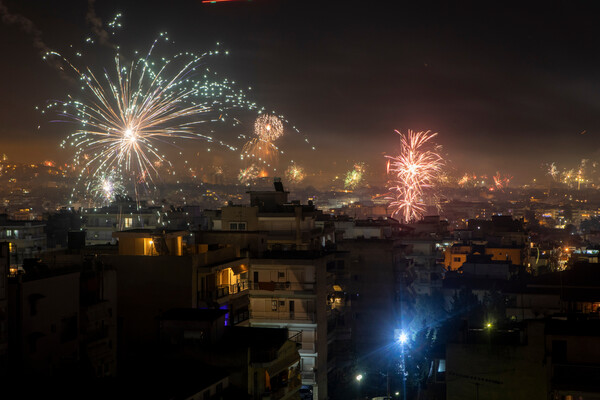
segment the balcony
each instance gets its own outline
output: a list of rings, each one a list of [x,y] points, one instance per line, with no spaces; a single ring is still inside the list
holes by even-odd
[[[210,291],[205,294],[201,295],[201,299],[210,299],[215,300],[223,298],[231,295],[240,293],[249,289],[249,284],[248,280],[242,280],[238,283],[234,284],[223,284],[216,287],[214,291]]]
[[[313,323],[315,322],[315,312],[301,312],[279,311],[250,311],[250,319],[269,320],[282,320],[307,321]]]
[[[286,291],[308,291],[313,292],[316,286],[314,282],[250,282],[250,289],[255,290],[264,290],[273,291],[277,290]]]
[[[316,383],[315,378],[315,373],[312,371],[302,371],[301,373],[302,383],[304,384],[311,385],[315,383]]]
[[[217,287],[215,293],[215,298],[218,299],[225,297],[229,295],[229,289],[230,289],[229,285],[224,285]]]
[[[229,294],[236,294],[244,291],[249,289],[249,281],[247,280],[240,280],[239,283],[229,285]]]

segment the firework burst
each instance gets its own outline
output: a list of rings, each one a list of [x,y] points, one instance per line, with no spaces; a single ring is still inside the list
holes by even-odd
[[[353,169],[347,172],[344,181],[344,187],[351,190],[356,189],[363,180],[365,169],[365,164],[361,162],[354,165]]]
[[[167,154],[175,149],[183,149],[182,141],[200,139],[208,143],[214,143],[236,152],[237,148],[213,137],[210,128],[200,129],[199,124],[214,122],[224,122],[228,116],[228,111],[236,108],[255,109],[257,105],[247,100],[243,92],[233,88],[233,83],[227,80],[215,81],[215,74],[204,65],[206,57],[220,53],[216,50],[199,55],[188,52],[178,53],[171,57],[157,57],[153,54],[159,42],[170,43],[167,35],[163,32],[152,44],[145,55],[128,62],[118,52],[119,46],[115,46],[114,66],[99,73],[90,67],[78,68],[64,56],[56,52],[48,52],[45,58],[54,57],[67,64],[80,83],[81,95],[68,97],[68,101],[56,101],[49,103],[43,111],[53,108],[60,117],[56,122],[74,123],[76,127],[62,143],[62,147],[72,146],[74,150],[73,162],[79,173],[78,182],[75,186],[72,198],[82,182],[84,188],[90,188],[109,171],[115,171],[137,196],[138,187],[149,188],[166,168],[173,172],[168,175],[174,175],[174,166]],[[185,166],[194,175],[191,166]]]
[[[242,183],[244,184],[248,184],[252,181],[257,179],[258,178],[261,171],[260,170],[255,164],[253,164],[248,167],[241,170],[240,171],[238,176],[238,180]]]
[[[512,179],[512,176],[505,175],[501,175],[498,171],[494,177],[493,176],[494,184],[494,188],[497,190],[503,190],[508,187],[509,184]]]
[[[288,181],[292,183],[299,183],[303,181],[305,177],[304,169],[296,164],[291,164],[287,169],[285,173],[285,175]]]
[[[116,173],[117,172],[113,170],[103,175],[98,175],[93,182],[88,183],[87,189],[91,193],[93,198],[92,201],[96,204],[107,205],[114,201],[118,196],[122,196],[126,194],[125,188],[120,179],[120,175]]]
[[[277,116],[270,114],[262,114],[257,117],[254,126],[254,137],[245,144],[242,150],[242,158],[248,160],[253,163],[260,163],[266,166],[277,163],[280,150],[273,142],[284,134],[283,122]]]
[[[119,56],[115,57],[114,75],[104,72],[104,84],[89,67],[83,72],[69,63],[87,90],[89,96],[83,101],[70,101],[63,104],[64,110],[59,114],[67,120],[78,122],[81,126],[64,141],[76,147],[75,163],[82,166],[93,178],[107,170],[115,168],[122,172],[127,172],[138,178],[142,177],[151,179],[159,174],[155,165],[169,162],[159,148],[172,139],[211,138],[193,132],[193,126],[207,120],[199,115],[209,111],[208,105],[194,103],[193,96],[198,96],[198,88],[183,86],[187,76],[198,66],[201,58],[193,57],[169,76],[169,62],[165,62],[158,72],[151,71],[148,59],[151,51],[147,56],[126,66],[122,65]]]
[[[438,133],[422,132],[415,132],[410,130],[406,133],[397,132],[401,138],[401,145],[400,154],[396,156],[388,156],[387,172],[391,177],[391,183],[389,189],[392,194],[390,205],[394,209],[392,216],[398,215],[406,222],[417,220],[421,218],[425,209],[425,205],[422,200],[424,189],[432,186],[441,170],[443,164],[443,160],[439,153],[439,147],[434,144],[432,140]]]

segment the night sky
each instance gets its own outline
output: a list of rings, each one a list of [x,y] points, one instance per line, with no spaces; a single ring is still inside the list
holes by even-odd
[[[222,65],[223,74],[245,87],[252,86],[251,96],[260,104],[283,114],[306,135],[317,148],[304,163],[340,173],[356,162],[365,161],[372,171],[385,171],[383,154],[393,154],[399,143],[395,130],[435,130],[450,167],[457,175],[467,171],[490,174],[498,171],[515,176],[515,181],[524,182],[543,175],[542,163],[557,161],[559,168],[576,166],[582,158],[600,160],[600,28],[593,2],[577,2],[511,7],[505,4],[467,3],[458,6],[435,2],[395,6],[385,1],[262,1],[203,4],[199,1],[97,1],[92,8],[105,24],[118,12],[123,13],[124,30],[117,41],[132,48],[146,49],[158,32],[166,30],[182,49],[203,52],[218,42],[231,53]],[[65,89],[70,83],[39,56],[42,47],[65,51],[70,43],[78,47],[91,31],[85,17],[89,10],[86,1],[1,1],[0,68],[0,151],[16,161],[66,160],[70,154],[58,147],[67,130],[38,128],[40,117],[33,107],[71,92]],[[30,20],[35,26],[9,22],[5,12]]]

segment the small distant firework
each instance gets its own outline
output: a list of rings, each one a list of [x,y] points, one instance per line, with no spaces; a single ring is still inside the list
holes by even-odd
[[[261,114],[256,120],[254,126],[254,133],[255,137],[249,140],[244,146],[242,150],[242,157],[253,163],[260,163],[264,165],[271,166],[272,163],[276,163],[278,159],[279,149],[273,142],[282,136],[284,132],[283,123],[277,116],[269,114]]]
[[[95,180],[92,183],[88,184],[88,190],[93,196],[92,200],[95,205],[107,205],[114,201],[117,196],[121,196],[126,195],[125,188],[120,180],[120,177],[114,170],[109,173],[96,176]]]
[[[241,169],[239,174],[238,176],[238,180],[242,183],[247,184],[252,181],[257,179],[258,178],[261,171],[260,170],[255,164],[253,164],[248,167],[244,169]]]
[[[362,181],[365,169],[365,166],[363,162],[355,164],[353,169],[347,172],[344,181],[344,187],[347,189],[356,189]]]
[[[256,119],[254,127],[254,131],[256,136],[265,141],[271,142],[277,139],[283,135],[284,130],[283,125],[280,119],[274,115],[268,114],[262,114]]]
[[[285,175],[288,181],[292,183],[299,183],[303,181],[305,177],[304,169],[296,164],[291,164],[287,169],[285,173]]]
[[[505,175],[504,176],[499,173],[501,172],[497,172],[495,176],[493,177],[495,190],[503,190],[508,187],[509,184],[512,178],[511,176]]]
[[[477,181],[477,177],[475,174],[465,173],[458,181],[459,186],[464,187],[471,187],[476,185]]]
[[[568,187],[580,189],[582,184],[586,184],[593,183],[597,165],[595,162],[591,162],[587,159],[582,159],[578,167],[576,168],[564,169],[561,173],[555,163],[547,164],[547,173],[555,182],[559,182],[568,186]]]
[[[397,132],[401,138],[401,145],[400,154],[396,156],[386,156],[388,160],[387,170],[392,179],[389,189],[393,194],[390,204],[394,209],[392,216],[398,215],[406,222],[417,220],[421,218],[425,209],[422,198],[424,189],[432,186],[441,170],[443,164],[443,160],[439,153],[439,147],[434,144],[432,140],[438,133],[424,132],[415,132],[410,130],[406,133]]]
[[[558,180],[559,176],[560,175],[557,167],[555,162],[553,162],[548,165],[547,175],[548,174],[554,181]]]

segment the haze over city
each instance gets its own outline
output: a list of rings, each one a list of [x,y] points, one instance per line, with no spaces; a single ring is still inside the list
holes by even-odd
[[[575,168],[581,160],[597,158],[598,100],[598,34],[590,4],[549,5],[540,9],[532,5],[488,9],[485,5],[467,4],[458,7],[406,5],[396,13],[384,5],[359,2],[327,2],[261,1],[212,4],[200,2],[146,2],[142,8],[133,2],[65,2],[5,2],[2,27],[2,92],[12,94],[3,98],[1,107],[3,150],[13,161],[33,162],[48,158],[67,163],[71,149],[61,150],[58,144],[69,134],[70,125],[49,126],[34,108],[72,93],[75,87],[39,55],[44,50],[93,53],[94,66],[111,69],[112,57],[86,45],[84,40],[94,33],[90,10],[98,21],[106,23],[121,12],[122,31],[108,40],[123,47],[123,54],[146,51],[159,32],[168,31],[177,50],[201,53],[212,50],[217,42],[230,53],[217,61],[220,75],[234,81],[241,88],[253,87],[248,96],[260,105],[283,115],[318,149],[301,148],[299,163],[309,164],[327,175],[343,174],[357,162],[366,162],[375,184],[385,182],[385,154],[394,154],[400,145],[394,129],[438,132],[437,142],[441,145],[451,173],[460,176],[465,172],[492,175],[498,172],[515,177],[513,182],[523,184],[544,176],[546,163],[556,162],[563,169]],[[31,23],[15,22],[7,15],[20,15]]]

